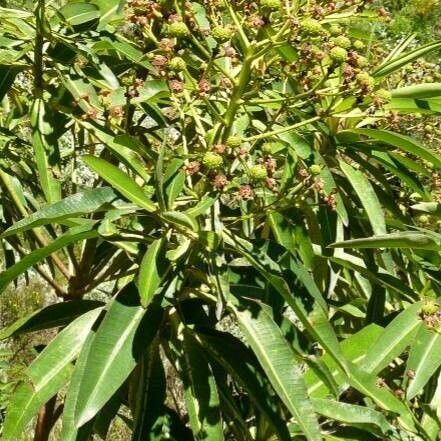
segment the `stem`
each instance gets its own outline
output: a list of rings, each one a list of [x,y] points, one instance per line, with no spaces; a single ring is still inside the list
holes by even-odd
[[[251,71],[251,67],[254,57],[249,54],[245,59],[241,70],[237,84],[234,88],[230,101],[230,103],[224,115],[225,127],[223,133],[223,142],[227,139],[231,131],[232,125],[234,121],[237,111],[241,104],[241,99],[245,89],[249,81]]]
[[[50,432],[51,431],[57,395],[55,395],[41,408],[38,415],[37,420],[33,441],[48,441]]]
[[[36,29],[34,53],[34,97],[36,98],[40,97],[43,89],[43,55],[44,33],[45,11],[45,0],[38,0],[35,12],[36,22]]]
[[[290,126],[284,127],[268,132],[263,133],[246,138],[243,140],[249,142],[258,140],[266,138],[284,133],[288,132],[302,126],[312,123],[321,119],[321,116],[317,116],[304,121],[300,122]]]

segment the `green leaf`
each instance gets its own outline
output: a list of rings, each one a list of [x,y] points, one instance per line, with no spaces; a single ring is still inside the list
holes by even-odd
[[[62,7],[59,12],[65,19],[69,25],[74,26],[82,24],[98,19],[100,16],[100,12],[99,8],[95,5],[86,3],[74,2],[70,2]]]
[[[417,302],[408,307],[397,316],[385,329],[371,349],[370,349],[362,363],[362,367],[365,371],[373,374],[377,374],[388,365],[404,351],[407,347],[411,345],[417,331],[421,325],[421,320],[419,314],[421,306],[421,302]]]
[[[419,212],[426,213],[432,216],[439,217],[441,217],[441,203],[437,202],[423,202],[411,206],[412,210]]]
[[[59,201],[49,205],[31,214],[27,217],[15,223],[2,234],[0,238],[6,237],[23,232],[36,227],[52,223],[57,223],[62,220],[74,217],[85,215],[106,209],[112,201],[118,198],[115,192],[109,187],[102,187],[82,191]]]
[[[66,301],[54,304],[48,306],[33,312],[19,319],[9,326],[0,330],[0,340],[1,340],[26,333],[38,331],[66,325],[78,317],[87,312],[103,305],[102,302],[91,300],[85,300],[76,300]]]
[[[188,331],[184,331],[183,340],[182,374],[184,383],[184,395],[189,416],[190,423],[195,439],[199,440],[216,441],[224,441],[222,422],[220,411],[219,395],[212,369],[207,360],[201,347]]]
[[[79,397],[79,388],[83,378],[88,373],[85,371],[86,361],[90,353],[91,346],[96,333],[95,329],[92,329],[83,345],[76,362],[73,370],[66,395],[64,401],[64,406],[62,420],[62,428],[61,437],[63,441],[89,441],[93,424],[89,422],[77,429],[75,425],[75,411]]]
[[[140,176],[144,181],[148,181],[149,175],[141,156],[141,152],[144,147],[142,143],[135,138],[128,135],[116,136],[108,130],[94,122],[81,121],[80,124],[90,132],[118,157],[124,164]]]
[[[374,234],[379,235],[386,233],[386,226],[383,211],[377,196],[371,184],[364,174],[360,171],[355,169],[342,161],[340,161],[340,167],[348,179],[354,189],[364,208],[371,224]]]
[[[416,140],[408,136],[396,133],[390,131],[373,129],[360,128],[356,129],[346,130],[340,133],[353,133],[365,136],[369,138],[392,146],[394,149],[399,148],[406,152],[415,155],[416,157],[424,159],[431,163],[438,168],[441,168],[441,156],[437,154]]]
[[[87,374],[81,380],[75,414],[75,427],[80,427],[93,418],[112,396],[125,380],[136,365],[140,357],[155,336],[162,318],[162,310],[152,303],[147,311],[140,305],[136,289],[133,284],[129,284],[113,299],[92,343],[91,349],[86,361],[85,370]]]
[[[282,276],[282,271],[280,267],[277,263],[270,259],[268,255],[257,248],[253,247],[251,243],[232,235],[224,229],[223,233],[225,242],[233,247],[234,251],[242,255],[267,281],[281,296],[293,310],[298,318],[309,334],[321,344],[332,356],[343,370],[347,372],[347,367],[336,336],[328,317],[327,311],[323,309],[323,298],[320,302],[315,301],[307,307],[302,298],[294,295],[287,282]]]
[[[170,263],[166,258],[167,242],[166,238],[156,239],[149,247],[144,256],[140,265],[138,284],[138,288],[142,306],[147,307],[150,303],[154,295],[160,287],[162,282],[170,267]]]
[[[246,390],[257,409],[261,412],[281,441],[290,441],[289,433],[284,422],[277,412],[277,408],[272,397],[266,380],[259,368],[258,361],[254,355],[241,341],[229,334],[218,332],[206,333],[198,332],[195,337],[202,345],[204,349],[211,357],[212,361],[219,364],[230,373],[230,375],[238,381],[242,387]]]
[[[91,155],[87,155],[82,157],[85,163],[101,177],[115,188],[120,193],[131,201],[150,212],[155,212],[157,209],[155,204],[149,199],[140,186],[125,173],[117,167],[102,159]]]
[[[179,227],[183,227],[192,231],[196,233],[199,229],[199,226],[196,220],[191,216],[185,213],[176,211],[168,211],[161,213],[161,218],[167,222],[168,222]]]
[[[72,369],[71,361],[75,358],[84,343],[91,328],[101,312],[100,308],[85,313],[60,332],[24,372],[29,380],[19,386],[9,406],[3,434],[5,441],[14,439],[22,432],[33,417],[39,410],[68,380]]]
[[[373,74],[375,77],[379,77],[388,75],[398,70],[402,67],[420,57],[430,52],[441,48],[441,42],[434,42],[436,43],[431,43],[416,49],[408,52],[404,54],[400,54],[392,59],[381,65],[375,70]]]
[[[341,342],[341,346],[342,352],[347,360],[357,365],[361,363],[372,346],[378,339],[384,329],[376,324],[370,324],[356,333],[349,336]],[[320,398],[324,398],[330,395],[330,391],[322,379],[318,377],[317,373],[313,369],[308,369],[304,376],[310,396]],[[328,368],[336,383],[341,387],[346,381],[346,377],[341,369],[333,359],[328,352],[321,357],[321,360]]]
[[[312,398],[311,401],[317,413],[330,419],[342,422],[351,426],[368,428],[372,426],[378,427],[385,436],[393,430],[393,426],[389,424],[385,416],[381,413],[368,407],[338,402],[333,400],[316,398]]]
[[[437,332],[433,330],[429,330],[426,326],[422,325],[419,330],[411,347],[407,363],[407,371],[414,371],[414,376],[411,377],[406,393],[407,399],[411,400],[419,393],[439,367],[441,364],[441,335]]]
[[[409,86],[402,87],[391,91],[393,98],[404,98],[417,99],[432,98],[441,96],[441,83],[426,83],[424,84],[420,84]]]
[[[243,333],[248,343],[252,348],[276,392],[297,421],[307,439],[313,441],[322,439],[319,424],[312,405],[308,397],[301,369],[291,349],[277,324],[273,321],[271,309],[266,306],[249,303],[236,306],[235,313]]]
[[[368,397],[369,397],[381,408],[390,412],[397,414],[399,423],[407,430],[413,433],[417,433],[413,415],[405,403],[398,398],[386,387],[377,385],[377,377],[367,373],[355,365],[351,365],[351,376],[349,380],[351,386]]]
[[[132,437],[132,441],[153,441],[152,433],[154,429],[155,422],[164,414],[166,397],[166,378],[163,364],[160,355],[159,345],[156,342],[151,345],[147,354],[139,364],[132,377],[130,385],[133,390],[129,388],[129,397],[133,395],[132,413],[134,416],[135,425]]]
[[[49,144],[47,136],[54,130],[46,120],[46,112],[44,100],[38,98],[33,102],[31,110],[32,142],[37,169],[42,190],[48,203],[53,203],[59,200],[61,196],[61,187],[59,182],[55,179],[50,161],[50,157],[54,155],[54,147]]]
[[[33,251],[24,257],[18,262],[0,274],[0,294],[7,287],[9,283],[24,273],[30,268],[60,249],[77,242],[99,236],[95,230],[91,230],[90,225],[86,225],[72,228],[45,247],[37,249]]]
[[[400,232],[366,238],[355,239],[334,243],[329,246],[333,248],[412,248],[416,249],[439,250],[441,249],[441,242],[437,243],[433,237],[421,232],[413,231],[407,231],[403,232]]]

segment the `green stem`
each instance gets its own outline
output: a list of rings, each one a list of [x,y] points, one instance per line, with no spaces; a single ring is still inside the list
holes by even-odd
[[[314,117],[286,127],[282,127],[278,129],[268,132],[263,133],[246,138],[243,140],[246,141],[251,142],[285,133],[300,127],[306,125],[310,124],[321,119],[320,115]]]
[[[237,84],[236,85],[233,90],[229,105],[224,115],[224,119],[225,125],[222,136],[224,141],[227,139],[231,132],[232,125],[234,121],[237,111],[240,106],[242,101],[241,99],[245,89],[249,81],[250,76],[251,72],[251,66],[254,59],[250,54],[244,60]]]
[[[43,61],[43,51],[44,37],[45,15],[45,0],[38,0],[35,12],[36,22],[36,31],[34,45],[34,62],[33,66],[34,70],[34,97],[36,98],[40,97],[43,89],[43,68],[44,70]]]

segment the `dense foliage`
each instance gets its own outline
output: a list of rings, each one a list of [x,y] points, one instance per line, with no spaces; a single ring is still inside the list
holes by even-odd
[[[135,440],[376,440],[437,440],[441,426],[441,310],[436,298],[441,294],[441,250],[439,186],[441,157],[432,147],[440,133],[436,116],[441,110],[441,83],[436,83],[437,67],[429,83],[414,75],[407,66],[418,66],[420,57],[440,51],[440,40],[418,45],[412,34],[387,51],[376,38],[378,26],[391,20],[387,10],[369,1],[261,0],[257,2],[210,0],[204,2],[151,0],[69,2],[63,6],[39,0],[34,10],[0,8],[0,204],[4,272],[0,273],[0,292],[15,282],[40,277],[60,300],[24,316],[0,331],[1,340],[43,330],[57,330],[46,346],[39,348],[8,403],[2,436],[5,441],[16,439],[34,423],[35,441],[45,441],[59,420],[62,441],[78,441],[105,436],[115,418],[124,419]],[[412,136],[413,122],[422,136]]]

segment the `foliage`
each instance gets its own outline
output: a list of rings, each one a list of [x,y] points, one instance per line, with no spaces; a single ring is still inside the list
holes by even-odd
[[[1,235],[5,267],[0,276],[0,291],[32,270],[47,282],[61,301],[22,316],[0,334],[1,339],[50,328],[58,331],[27,367],[6,412],[3,440],[17,439],[38,413],[35,440],[46,441],[58,418],[62,422],[62,441],[90,439],[94,433],[105,439],[112,421],[125,419],[134,440],[357,440],[374,439],[437,440],[440,429],[439,385],[441,313],[439,202],[431,196],[432,176],[441,169],[441,157],[422,140],[400,133],[400,114],[439,114],[441,84],[397,84],[396,76],[410,63],[441,48],[440,40],[413,48],[409,37],[388,53],[360,25],[389,17],[360,0],[340,2],[262,0],[257,3],[219,1],[195,2],[100,1],[70,2],[60,8],[40,0],[34,11],[0,8],[0,97],[2,101],[0,140]],[[185,406],[173,399],[175,387],[181,391]],[[103,301],[89,298],[97,289]]]

